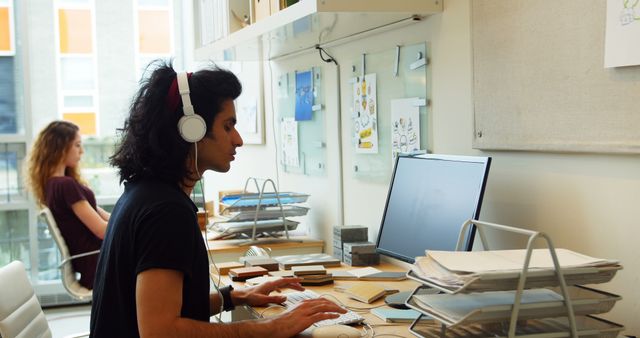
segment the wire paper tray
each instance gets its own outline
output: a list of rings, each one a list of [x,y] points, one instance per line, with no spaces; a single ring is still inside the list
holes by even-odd
[[[411,325],[410,330],[414,335],[424,338],[506,338],[508,334],[509,322],[504,322],[489,324],[478,324],[464,325],[453,328],[446,328],[436,320],[422,319],[422,315]],[[571,337],[571,332],[569,322],[566,317],[558,318],[527,320],[519,321],[516,331],[516,337],[537,338],[552,338]],[[576,316],[576,320],[578,337],[587,338],[616,338],[620,332],[624,329],[624,326],[595,317],[591,316]]]
[[[450,294],[476,292],[511,290],[517,289],[520,272],[496,273],[492,273],[478,274],[476,278],[459,287],[452,287],[439,284],[432,280],[421,278],[415,271],[411,270],[407,274],[408,278]],[[567,285],[586,284],[596,284],[609,282],[615,275],[617,271],[622,269],[622,265],[605,265],[607,266],[593,267],[568,268],[562,269],[562,271]],[[526,278],[525,289],[557,286],[558,282],[556,274],[554,270],[529,271]]]
[[[258,216],[257,219],[262,220],[282,218],[284,212],[284,217],[290,217],[305,216],[308,212],[309,208],[305,207],[289,205],[283,205],[281,210],[278,206],[274,206],[263,208],[257,211],[254,209],[243,208],[238,211],[232,211],[229,209],[225,209],[221,215],[228,218],[227,222],[231,222],[254,221],[257,212]]]
[[[239,210],[246,208],[252,208],[255,212],[255,209],[259,204],[266,207],[271,206],[278,206],[280,201],[282,205],[286,204],[301,203],[306,202],[309,196],[308,194],[304,194],[291,192],[281,192],[279,193],[263,193],[262,195],[255,193],[235,194],[224,196],[220,202],[226,210],[232,211]]]
[[[450,327],[461,325],[470,325],[475,323],[508,322],[511,316],[515,294],[515,291],[507,291],[450,295],[444,294],[437,294],[437,290],[429,287],[422,286],[415,289],[407,303],[408,306],[424,314],[428,315]],[[560,290],[556,289],[539,289],[524,291],[518,319],[529,319],[567,316],[567,311]],[[605,313],[609,311],[621,297],[620,296],[581,286],[573,286],[568,289],[575,315],[581,315]]]
[[[282,219],[276,219],[272,220],[263,220],[255,222],[253,220],[242,222],[226,222],[214,223],[210,229],[220,232],[214,239],[222,238],[232,234],[244,233],[251,234],[255,225],[257,233],[285,231],[285,228]],[[295,230],[300,222],[290,220],[286,220],[287,230]]]

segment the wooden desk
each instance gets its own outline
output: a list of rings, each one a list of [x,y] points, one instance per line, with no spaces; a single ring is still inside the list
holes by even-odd
[[[305,237],[292,237],[290,238],[299,242],[292,242],[270,243],[266,240],[264,243],[252,244],[265,248],[271,248],[271,256],[302,254],[317,253],[322,253],[324,248],[324,241]],[[211,253],[211,258],[217,263],[221,262],[238,261],[240,256],[244,256],[251,245],[244,243],[248,241],[244,239],[233,239],[231,240],[209,240],[208,243],[209,252]]]
[[[369,304],[356,301],[347,297],[345,293],[334,291],[334,287],[339,286],[343,286],[348,287],[356,283],[377,283],[383,285],[387,288],[397,289],[400,291],[407,291],[415,289],[419,284],[412,280],[394,281],[347,281],[337,280],[333,284],[321,286],[305,287],[321,295],[327,294],[337,298],[341,302],[346,305],[361,308],[375,308],[385,303],[382,298],[373,303]],[[408,329],[410,323],[387,323],[370,313],[366,312],[358,312],[361,316],[365,317],[367,323],[373,326],[376,334],[388,333],[404,337],[415,337]],[[276,315],[285,310],[277,308],[269,308],[268,311],[266,307],[256,308],[246,307],[254,318],[260,318],[260,314],[267,317]],[[406,269],[384,262],[380,265],[375,267],[384,271],[406,271]],[[232,282],[227,276],[223,276],[222,281],[226,284],[233,283],[234,287],[240,288],[244,287],[244,282]],[[339,268],[329,268],[327,272],[338,270],[347,270],[354,269],[354,267],[344,265]],[[311,337],[311,332],[313,327],[298,335],[298,337]],[[293,290],[283,290],[284,294]],[[328,299],[334,300],[330,296]],[[370,333],[367,337],[371,337]],[[361,325],[360,329],[364,328]],[[377,326],[382,324],[384,326]]]

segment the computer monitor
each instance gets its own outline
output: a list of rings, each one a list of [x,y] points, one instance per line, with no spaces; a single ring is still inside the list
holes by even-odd
[[[378,252],[410,263],[414,262],[416,256],[425,256],[425,250],[455,250],[462,224],[469,219],[478,219],[491,160],[489,157],[454,156],[429,154],[414,156],[398,156],[392,178],[376,245]],[[476,227],[471,227],[466,236],[464,249],[471,250]]]

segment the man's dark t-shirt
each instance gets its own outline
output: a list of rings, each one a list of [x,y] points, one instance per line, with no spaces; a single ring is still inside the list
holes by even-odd
[[[184,273],[181,316],[187,318],[209,322],[209,295],[208,258],[203,238],[198,226],[196,215],[197,208],[184,192],[176,186],[156,181],[143,180],[125,183],[125,191],[118,201],[111,215],[104,243],[101,250],[93,293],[90,329],[90,337],[139,337],[137,321],[135,295],[137,275],[145,270],[158,268],[176,270]]]
[[[47,206],[51,211],[69,250],[70,255],[74,255],[92,251],[99,250],[101,246],[102,240],[93,233],[76,215],[73,211],[71,206],[79,201],[86,200],[94,210],[97,210],[95,197],[93,192],[88,188],[78,182],[73,177],[61,176],[49,178],[45,186],[45,202]],[[79,258],[72,260],[72,264],[75,271],[80,273],[81,277],[79,283],[83,286],[89,289],[93,288],[94,279],[98,258],[98,254]]]

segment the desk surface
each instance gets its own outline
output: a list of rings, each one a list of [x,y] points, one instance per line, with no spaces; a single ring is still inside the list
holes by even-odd
[[[346,305],[361,308],[374,308],[384,304],[384,300],[380,299],[375,302],[368,304],[356,301],[347,297],[345,293],[335,291],[333,287],[340,286],[344,286],[348,287],[356,283],[377,283],[383,285],[387,288],[403,291],[413,290],[418,284],[412,280],[394,281],[348,281],[338,280],[333,284],[321,286],[311,286],[307,288],[319,294],[328,294],[334,296],[341,302]],[[360,313],[373,328],[376,334],[388,333],[403,337],[416,337],[408,331],[409,323],[387,323],[372,314],[367,312]],[[276,315],[284,310],[276,308],[270,308],[265,313],[265,308],[253,308],[252,312],[258,318],[263,311],[265,317]],[[384,262],[379,265],[374,267],[384,271],[406,271],[406,269],[388,263]],[[227,276],[223,276],[222,281],[226,284],[233,283],[234,287],[240,288],[245,286],[243,282],[232,282]],[[328,268],[328,272],[339,270],[348,270],[358,268],[344,265],[339,268]],[[310,329],[297,336],[300,337],[310,337]],[[283,290],[283,293],[289,292],[292,290]]]

